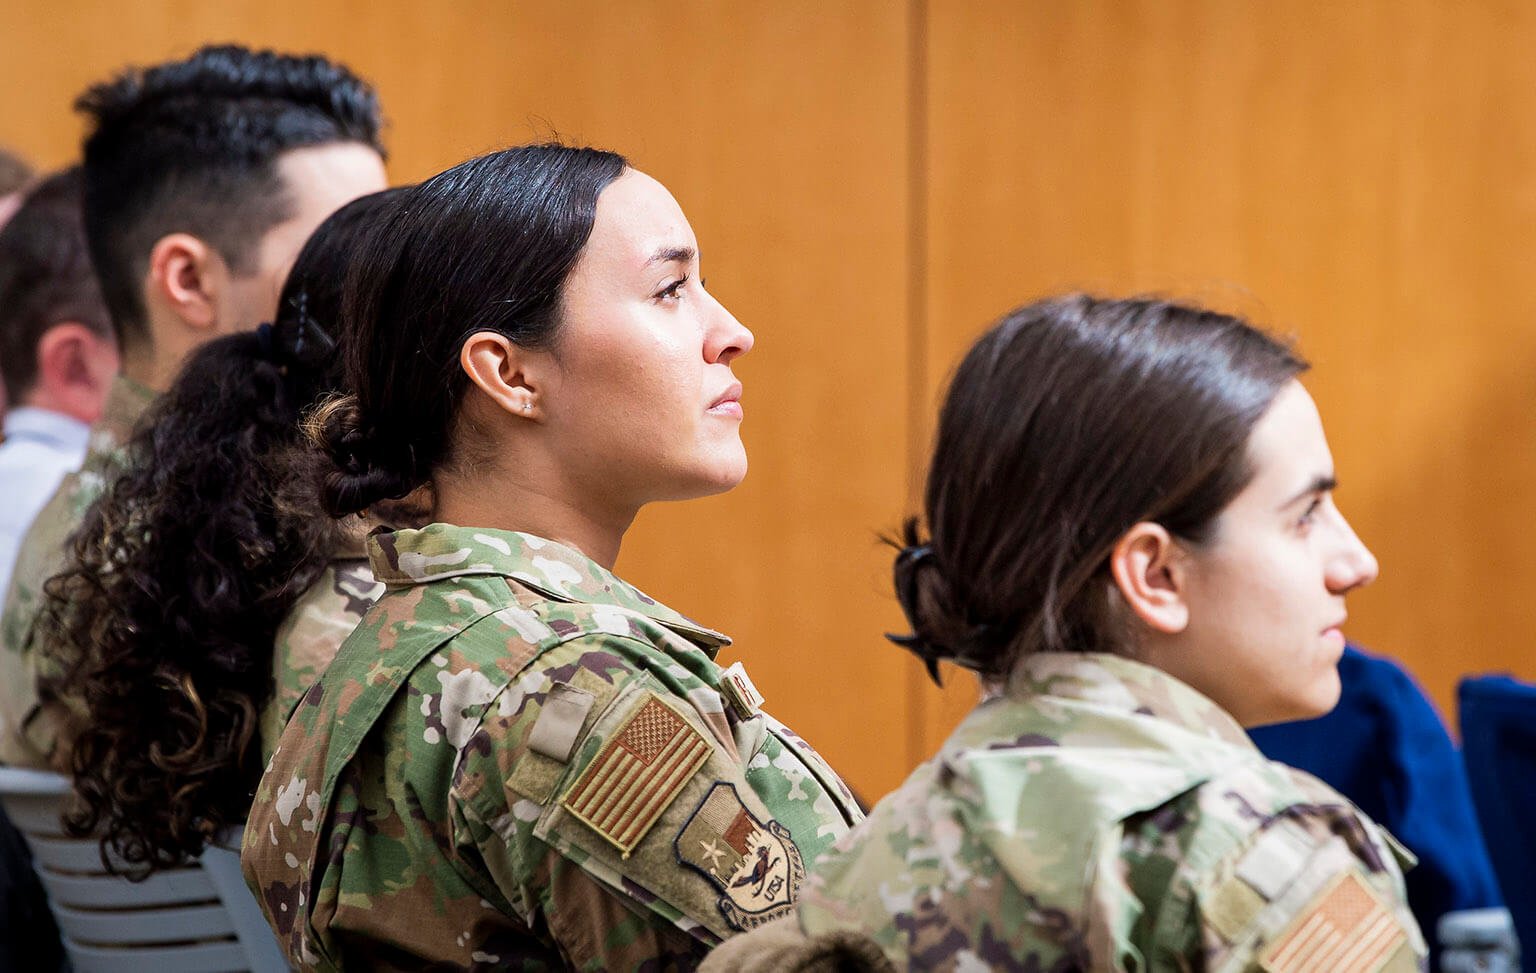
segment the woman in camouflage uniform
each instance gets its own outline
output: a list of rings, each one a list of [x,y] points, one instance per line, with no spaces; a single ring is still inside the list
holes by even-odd
[[[811,748],[765,713],[739,665],[723,670],[713,659],[728,640],[639,592],[611,572],[625,530],[643,503],[721,493],[745,475],[739,392],[730,365],[754,339],[702,286],[697,241],[668,191],[609,152],[532,145],[471,160],[411,189],[359,251],[349,286],[342,341],[352,393],[317,414],[313,433],[333,464],[324,487],[333,514],[352,514],[430,482],[440,524],[373,536],[369,556],[387,590],[289,720],[254,801],[242,856],[247,877],[293,961],[304,968],[686,970],[723,938],[789,913],[808,863],[861,817],[849,792]]]
[[[1333,503],[1334,469],[1317,411],[1296,377],[1306,366],[1289,350],[1236,318],[1171,303],[1073,296],[1016,309],[976,343],[955,374],[941,418],[926,493],[927,536],[909,521],[895,567],[896,589],[914,633],[894,640],[921,656],[936,679],[941,659],[979,672],[987,695],[938,752],[813,868],[795,917],[727,943],[709,962],[719,970],[856,969],[1407,971],[1419,968],[1425,946],[1404,901],[1399,845],[1316,778],[1263,759],[1242,727],[1320,715],[1336,703],[1345,595],[1375,578],[1376,565]]]
[[[182,865],[225,827],[243,823],[265,754],[289,711],[380,591],[362,557],[362,527],[335,524],[321,512],[302,471],[311,464],[298,448],[301,414],[340,384],[340,365],[327,329],[339,310],[340,282],[361,229],[389,203],[394,190],[357,199],[324,220],[300,252],[286,280],[273,324],[216,339],[195,350],[166,393],[155,401],[129,441],[123,471],[89,510],[72,540],[70,568],[48,583],[42,619],[48,645],[90,647],[66,669],[41,682],[55,711],[72,713],[67,751],[80,801],[65,821],[77,835],[98,837],[139,875]]]

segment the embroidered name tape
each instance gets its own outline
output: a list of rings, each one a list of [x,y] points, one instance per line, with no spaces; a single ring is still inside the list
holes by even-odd
[[[618,849],[626,858],[708,757],[711,745],[678,713],[653,693],[647,693],[644,701],[635,708],[567,792],[561,804]]]
[[[746,673],[742,663],[738,661],[724,671],[721,685],[727,700],[738,717],[743,720],[749,719],[758,712],[764,700]]]
[[[1390,909],[1358,874],[1351,871],[1332,882],[1313,898],[1306,909],[1261,957],[1261,968],[1272,973],[1296,973],[1325,970],[1335,973],[1371,973],[1382,969],[1406,942],[1407,934],[1396,921]]]

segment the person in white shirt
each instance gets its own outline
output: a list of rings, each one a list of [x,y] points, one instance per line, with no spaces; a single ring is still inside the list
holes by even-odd
[[[80,466],[87,447],[90,424],[100,415],[109,385],[118,368],[118,351],[90,258],[81,221],[81,178],[77,168],[56,173],[35,186],[0,232],[0,370],[10,403],[3,422],[4,440],[0,444],[0,558],[0,593],[7,589],[21,538],[64,475]]]

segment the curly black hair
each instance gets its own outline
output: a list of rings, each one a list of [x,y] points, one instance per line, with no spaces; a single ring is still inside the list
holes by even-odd
[[[226,826],[244,821],[260,771],[259,712],[272,693],[272,656],[276,632],[293,604],[317,578],[344,538],[340,527],[320,510],[309,451],[299,445],[302,414],[338,387],[342,365],[326,330],[337,311],[346,263],[358,240],[399,192],[392,190],[355,200],[322,224],[300,254],[283,290],[276,322],[259,331],[222,337],[199,348],[138,425],[120,472],[72,537],[69,568],[46,583],[42,638],[66,663],[61,676],[42,683],[43,700],[73,714],[66,742],[78,800],[63,820],[69,834],[100,837],[107,865],[112,850],[136,878],[185,862]]]

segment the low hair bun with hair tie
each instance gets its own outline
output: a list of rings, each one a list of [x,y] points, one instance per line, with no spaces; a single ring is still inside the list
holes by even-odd
[[[911,635],[886,634],[889,641],[911,652],[923,661],[930,678],[942,688],[938,662],[946,660],[980,675],[998,675],[999,653],[1013,629],[1011,625],[976,622],[968,610],[956,603],[934,551],[928,544],[909,544],[899,550],[894,563],[894,580],[898,600],[913,630]],[[925,571],[934,571],[934,577],[923,580]]]
[[[893,570],[897,599],[915,632],[909,635],[885,634],[888,640],[915,655],[922,661],[931,679],[942,688],[939,664],[941,660],[952,657],[953,653],[946,647],[933,642],[919,633],[921,626],[917,623],[921,617],[918,572],[933,563],[934,553],[929,545],[909,545],[901,548],[896,556]]]

